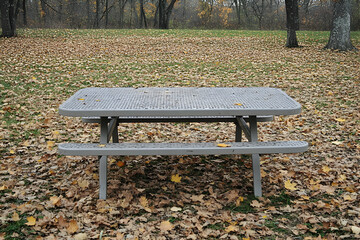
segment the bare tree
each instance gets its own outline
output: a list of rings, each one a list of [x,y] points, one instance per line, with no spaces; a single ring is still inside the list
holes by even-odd
[[[169,23],[171,14],[174,6],[177,0],[171,0],[170,4],[167,7],[167,1],[165,0],[159,0],[158,5],[159,26],[160,29],[169,29]]]
[[[332,26],[328,43],[324,48],[344,51],[353,50],[358,50],[351,44],[350,33],[350,25],[351,21],[350,20],[351,4],[350,0],[333,0],[333,15]]]
[[[12,37],[16,36],[16,16],[15,11],[16,11],[15,7],[16,5],[15,0],[1,0],[0,3],[1,21],[2,33],[1,37]]]

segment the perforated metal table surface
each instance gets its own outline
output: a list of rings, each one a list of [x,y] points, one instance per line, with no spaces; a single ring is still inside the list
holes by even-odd
[[[301,113],[301,106],[284,92],[281,89],[260,87],[248,88],[187,88],[179,87],[177,88],[89,88],[81,89],[60,106],[59,111],[60,115],[84,117],[89,116],[95,117],[98,116],[225,116],[264,115],[291,115]]]

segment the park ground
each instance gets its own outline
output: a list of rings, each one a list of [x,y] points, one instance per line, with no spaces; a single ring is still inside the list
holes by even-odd
[[[0,40],[0,239],[268,239],[360,239],[360,103],[359,99],[360,79],[360,52],[340,52],[323,49],[330,33],[298,31],[298,38],[301,48],[285,49],[286,32],[276,31],[168,30],[59,30],[19,29],[19,37]],[[265,155],[261,157],[263,190],[264,197],[253,198],[251,160],[248,156],[163,156],[110,158],[108,200],[98,200],[98,160],[94,157],[68,157],[57,154],[57,144],[65,142],[92,142],[98,140],[98,127],[82,123],[81,119],[58,116],[58,106],[79,89],[86,87],[152,87],[242,87],[263,86],[280,88],[302,105],[302,114],[276,117],[275,121],[261,124],[259,138],[263,140],[304,140],[309,142],[309,150],[301,154]],[[120,140],[151,142],[174,141],[184,142],[207,141],[220,142],[233,141],[235,127],[229,123],[193,124],[155,124],[124,124],[119,127]],[[360,50],[360,31],[352,34],[352,43]]]

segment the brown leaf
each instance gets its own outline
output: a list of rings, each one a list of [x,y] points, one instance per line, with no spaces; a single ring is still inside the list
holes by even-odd
[[[70,234],[72,234],[78,231],[79,229],[79,227],[76,221],[76,220],[73,219],[69,221],[69,224],[67,228],[67,232]]]

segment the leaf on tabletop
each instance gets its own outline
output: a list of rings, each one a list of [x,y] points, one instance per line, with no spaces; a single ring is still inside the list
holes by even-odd
[[[235,103],[234,105],[240,106],[244,105],[240,103]]]
[[[182,178],[183,177],[179,176],[179,174],[175,174],[177,175],[172,175],[171,177],[171,181],[176,183],[180,183]]]

